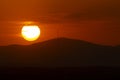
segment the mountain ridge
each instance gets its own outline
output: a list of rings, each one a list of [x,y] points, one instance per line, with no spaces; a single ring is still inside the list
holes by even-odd
[[[119,60],[120,54],[120,50],[115,47],[107,46],[103,46],[91,43],[84,41],[71,39],[61,38],[57,38],[59,39],[54,39],[43,42],[37,43],[30,45],[25,46],[11,45],[13,46],[0,47],[0,66],[31,66],[48,67],[71,67],[88,66],[120,66],[120,58]]]
[[[37,42],[37,43],[34,43],[29,45],[19,45],[19,44],[12,44],[12,45],[8,45],[8,46],[13,46],[14,47],[14,46],[33,46],[33,45],[40,45],[44,43],[56,42],[57,43],[57,42],[65,42],[66,41],[67,42],[67,41],[71,41],[71,42],[74,41],[74,42],[79,42],[83,44],[84,43],[84,44],[97,45],[97,46],[106,46],[106,47],[113,47],[113,46],[109,46],[109,45],[102,45],[103,44],[91,43],[92,42],[84,41],[84,40],[72,39],[72,38],[66,38],[67,37],[53,38],[54,39],[47,40],[42,42]],[[115,46],[115,47],[120,47],[120,46]],[[3,46],[0,46],[0,47],[3,47]],[[5,46],[4,47],[5,47]]]

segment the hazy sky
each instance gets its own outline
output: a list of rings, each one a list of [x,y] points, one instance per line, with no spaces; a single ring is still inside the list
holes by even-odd
[[[37,41],[35,42],[43,41],[48,39],[55,38],[57,35],[58,29],[59,31],[59,36],[63,37],[67,37],[72,38],[79,39],[95,43],[109,45],[115,45],[120,44],[120,1],[118,0],[0,0],[0,45],[17,44],[28,44],[30,43],[26,41],[20,36],[20,32],[23,25],[22,22],[27,21],[32,21],[36,22],[40,25],[41,31],[42,32],[41,35],[40,39]]]

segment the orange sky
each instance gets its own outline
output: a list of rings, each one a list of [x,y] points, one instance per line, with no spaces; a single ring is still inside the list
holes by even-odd
[[[38,23],[41,29],[41,35],[40,39],[36,41],[37,42],[46,40],[57,37],[57,30],[59,30],[59,36],[62,37],[66,37],[83,40],[95,43],[109,45],[116,45],[120,44],[120,9],[120,1],[118,0],[0,0],[0,45],[19,44],[30,44],[35,42],[27,42],[22,37],[21,39],[20,33],[22,26],[22,22],[27,21],[33,21]]]

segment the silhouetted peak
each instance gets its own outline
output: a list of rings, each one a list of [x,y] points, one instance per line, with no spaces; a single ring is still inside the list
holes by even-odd
[[[89,42],[81,40],[73,39],[62,37],[58,38],[56,38],[45,41],[32,44],[33,45],[27,45],[29,48],[29,46],[36,47],[34,46],[38,47],[42,46],[41,47],[45,46],[54,45],[59,45],[57,46],[61,45],[64,46],[68,45],[72,45],[77,46],[77,45],[84,46],[93,46],[106,47],[102,45],[96,44]],[[22,47],[25,45],[20,45],[15,44],[7,46],[8,47],[14,48],[15,47]],[[117,46],[117,48],[120,48],[120,46]],[[112,47],[110,46],[106,46],[109,47]],[[1,45],[1,47],[2,47],[2,46]]]
[[[112,65],[116,64],[114,63],[119,64],[120,66],[120,62],[116,63],[119,59],[120,55],[120,49],[111,47],[103,46],[95,44],[85,41],[73,39],[65,38],[55,38],[57,39],[53,39],[38,43],[33,44],[31,45],[25,46],[13,45],[5,47],[1,47],[0,50],[1,61],[4,61],[4,63],[0,65],[9,65],[8,63],[17,65],[24,66],[30,66],[28,65],[35,66],[51,66],[55,67],[64,66],[73,66],[90,65],[97,65],[95,64],[102,65]],[[12,46],[14,47],[11,47]]]
[[[70,40],[76,40],[74,39],[67,38],[63,37],[58,38],[52,39],[53,40],[63,41]]]
[[[48,45],[52,46],[50,45],[56,45],[61,46],[59,45],[64,46],[79,46],[77,45],[84,46],[99,46],[103,47],[100,45],[96,44],[85,41],[81,40],[73,39],[67,38],[61,37],[63,38],[57,38],[49,40],[42,42],[33,44],[30,46],[47,46],[45,45],[50,46]]]
[[[70,40],[74,40],[76,39],[72,39],[63,37],[58,37],[60,38],[55,38],[47,41],[66,41]]]
[[[57,42],[64,43],[68,42],[66,43],[71,42],[83,42],[87,43],[87,42],[80,40],[73,39],[61,37],[62,38],[56,38],[45,41],[33,44],[31,45],[35,45],[47,43],[59,43]]]

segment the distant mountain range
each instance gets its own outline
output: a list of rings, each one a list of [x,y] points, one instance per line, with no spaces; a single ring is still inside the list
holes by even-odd
[[[120,46],[113,47],[111,46],[106,46],[95,44],[92,43],[79,40],[70,39],[64,38],[56,38],[58,39],[54,39],[43,42],[37,43],[30,45],[27,46],[19,45],[1,46],[0,49],[0,66],[16,67],[19,66],[38,67],[72,67],[89,66],[120,66]]]

